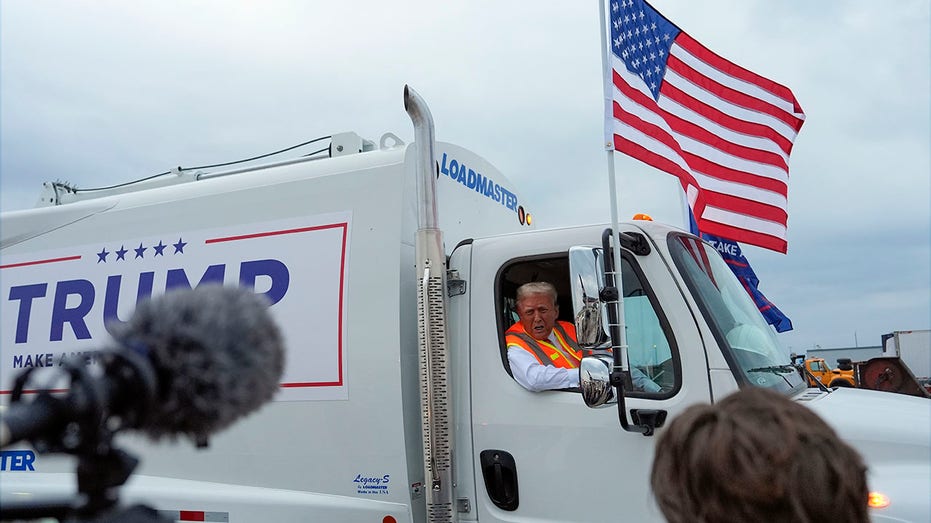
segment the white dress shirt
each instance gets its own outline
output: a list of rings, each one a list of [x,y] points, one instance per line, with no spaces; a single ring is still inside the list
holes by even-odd
[[[578,368],[566,369],[548,365],[543,365],[528,351],[517,345],[508,345],[507,355],[512,374],[515,380],[528,390],[536,392],[545,390],[566,388],[579,386],[579,372]],[[554,332],[550,332],[549,341],[556,346],[560,346]]]

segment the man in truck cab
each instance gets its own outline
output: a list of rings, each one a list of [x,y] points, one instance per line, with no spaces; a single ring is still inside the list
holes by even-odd
[[[516,307],[519,320],[506,331],[507,356],[513,377],[521,385],[531,391],[574,388],[580,386],[578,369],[583,353],[577,343],[575,328],[572,323],[558,320],[559,311],[556,288],[548,282],[530,282],[520,286],[516,293]],[[658,392],[662,389],[638,369],[631,367],[631,375],[635,389],[648,392]]]

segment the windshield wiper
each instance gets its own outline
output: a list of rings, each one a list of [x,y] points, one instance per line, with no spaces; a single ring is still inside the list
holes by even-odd
[[[772,366],[759,367],[747,370],[748,373],[755,372],[767,372],[775,374],[782,378],[790,388],[794,386],[786,376],[789,373],[798,374],[798,371],[796,367],[792,365],[774,365]]]
[[[797,369],[792,365],[776,365],[770,366],[760,367],[749,369],[745,372],[770,372],[779,375],[789,373],[798,373]]]

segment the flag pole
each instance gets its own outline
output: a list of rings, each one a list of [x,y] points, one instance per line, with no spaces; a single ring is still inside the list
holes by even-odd
[[[613,348],[616,351],[620,350],[620,354],[615,353],[615,362],[621,362],[621,370],[627,371],[627,339],[626,335],[624,301],[619,228],[613,134],[608,132],[607,123],[613,116],[613,103],[612,99],[613,87],[611,68],[608,58],[608,48],[609,42],[606,31],[605,0],[599,0],[599,11],[601,38],[601,48],[603,71],[603,82],[605,106],[605,147],[607,159],[613,245],[612,254],[615,268],[614,283],[618,293],[618,346]]]

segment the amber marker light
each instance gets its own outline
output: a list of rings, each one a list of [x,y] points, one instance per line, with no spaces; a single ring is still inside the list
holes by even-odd
[[[633,220],[652,221],[653,221],[652,217],[649,215],[645,213],[638,213],[633,216]]]
[[[532,225],[532,215],[529,213],[527,213],[526,216],[526,223],[528,226]]]
[[[889,497],[882,493],[878,492],[870,492],[868,496],[868,506],[871,508],[884,508],[889,506],[890,502]]]

